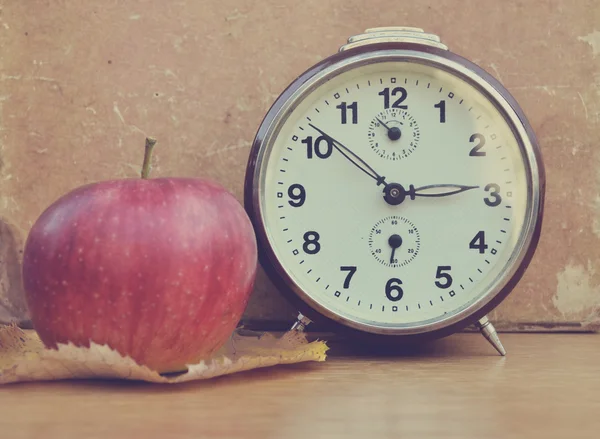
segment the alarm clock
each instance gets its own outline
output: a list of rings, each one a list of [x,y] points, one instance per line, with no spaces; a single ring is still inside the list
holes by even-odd
[[[272,281],[300,311],[293,328],[300,331],[311,322],[354,339],[387,343],[410,342],[443,337],[475,324],[501,355],[506,353],[487,315],[514,289],[533,257],[541,232],[545,185],[544,166],[535,134],[519,104],[500,82],[471,61],[450,51],[437,36],[412,27],[371,28],[348,39],[339,51],[306,70],[281,93],[262,120],[252,146],[246,171],[244,204],[256,230],[260,263]]]

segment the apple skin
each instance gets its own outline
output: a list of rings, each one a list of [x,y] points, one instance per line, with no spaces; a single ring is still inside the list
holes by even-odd
[[[237,325],[245,309],[254,285],[257,267],[257,245],[254,230],[246,212],[233,195],[212,180],[188,178],[158,178],[109,180],[80,187],[61,197],[43,212],[31,229],[25,245],[23,263],[23,283],[33,325],[45,345],[50,348],[70,342],[77,346],[89,346],[90,341],[107,346],[161,373],[184,370],[186,364],[195,363],[211,355],[225,343]]]

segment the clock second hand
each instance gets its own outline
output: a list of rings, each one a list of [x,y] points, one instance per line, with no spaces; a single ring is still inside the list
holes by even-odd
[[[376,181],[378,186],[383,185],[385,189],[387,185],[384,177],[379,174],[359,156],[335,139],[311,123],[308,124],[308,125],[330,140],[335,148],[346,158],[358,168],[364,172]]]

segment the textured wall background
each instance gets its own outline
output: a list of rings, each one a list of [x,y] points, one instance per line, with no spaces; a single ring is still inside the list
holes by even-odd
[[[546,163],[548,180],[545,224],[539,250],[525,278],[514,293],[492,316],[504,328],[594,328],[600,320],[600,152],[598,144],[600,112],[600,4],[596,1],[418,1],[396,4],[382,0],[238,1],[234,0],[174,1],[147,0],[88,2],[75,1],[1,0],[0,5],[0,320],[27,318],[19,276],[22,245],[32,223],[46,206],[66,191],[91,181],[139,175],[145,135],[159,138],[153,175],[207,176],[218,180],[242,199],[243,177],[250,144],[264,113],[282,89],[308,66],[336,51],[346,38],[369,27],[388,25],[416,26],[439,35],[451,49],[473,60],[501,80],[520,102],[538,135]],[[290,320],[295,313],[262,274],[247,313],[249,319]]]

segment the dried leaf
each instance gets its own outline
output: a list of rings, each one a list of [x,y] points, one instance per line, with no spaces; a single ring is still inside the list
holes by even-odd
[[[137,363],[129,357],[125,357],[107,346],[92,343],[89,348],[77,347],[71,344],[58,346],[56,350],[45,348],[35,331],[19,329],[16,325],[0,327],[0,384],[28,381],[95,378],[139,380],[157,383],[176,383],[210,378],[257,368],[310,361],[325,361],[328,348],[325,342],[321,341],[308,342],[304,334],[293,330],[280,337],[267,333],[254,336],[242,335],[239,330],[234,332],[227,343],[210,359],[188,366],[188,371],[179,375],[165,376]]]

